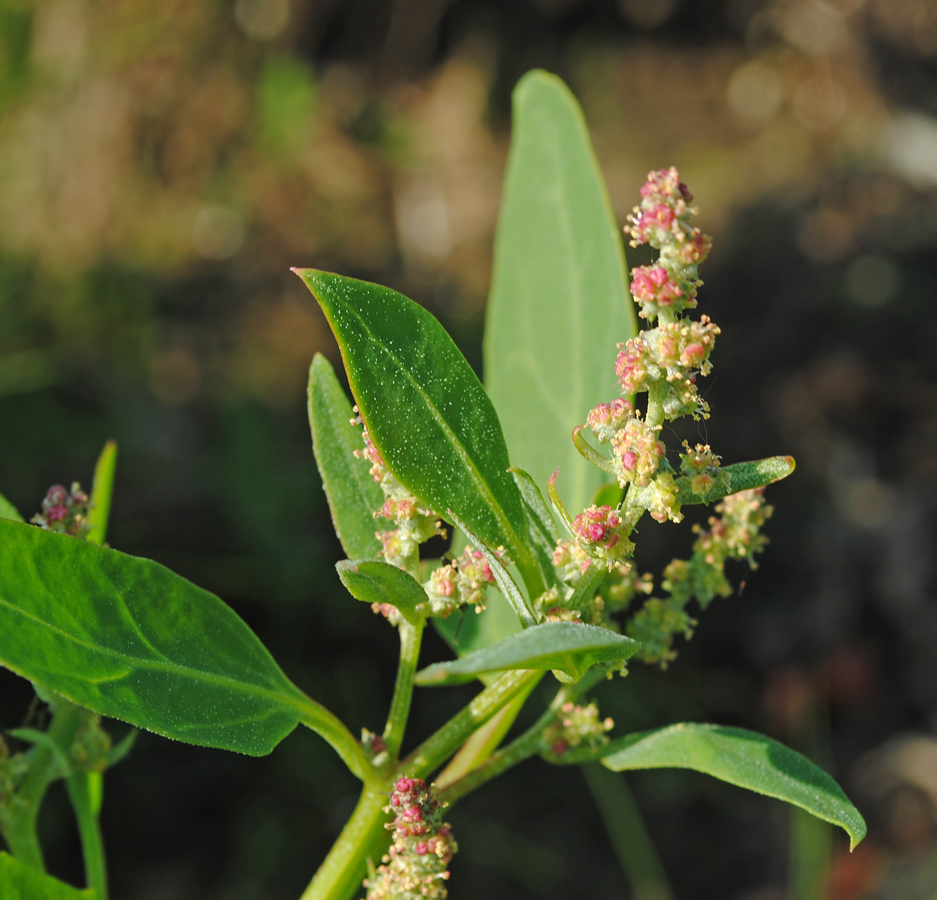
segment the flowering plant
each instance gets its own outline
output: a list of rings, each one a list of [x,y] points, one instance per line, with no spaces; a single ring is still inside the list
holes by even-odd
[[[11,752],[0,742],[0,828],[10,853],[0,855],[0,895],[62,900],[108,896],[99,819],[101,774],[128,751],[129,741],[113,748],[99,718],[107,715],[188,743],[256,755],[267,754],[300,723],[324,737],[363,784],[360,800],[337,842],[302,894],[302,900],[341,900],[364,890],[369,900],[446,896],[448,863],[458,846],[442,812],[467,793],[535,754],[558,765],[599,762],[608,770],[687,767],[793,804],[845,829],[853,845],[865,835],[864,821],[833,780],[809,761],[764,736],[736,728],[690,722],[620,737],[587,694],[601,681],[624,675],[634,660],[666,667],[696,625],[689,608],[732,593],[724,568],[732,558],[753,565],[769,515],[763,488],[794,470],[789,456],[724,466],[709,445],[687,445],[669,457],[663,427],[679,417],[708,418],[696,381],[709,373],[718,328],[705,316],[691,318],[710,241],[693,223],[692,197],[675,169],[652,172],[626,229],[633,245],[648,243],[660,252],[655,264],[635,269],[629,284],[646,328],[636,331],[623,256],[579,109],[560,81],[532,72],[515,94],[515,130],[498,238],[486,343],[487,392],[439,323],[418,305],[390,289],[311,269],[295,270],[317,299],[338,342],[355,405],[348,400],[325,356],[316,355],[309,375],[309,414],[314,450],[338,535],[347,554],[337,571],[351,596],[368,604],[400,634],[399,666],[385,727],[356,736],[340,719],[292,683],[246,625],[217,598],[157,564],[104,547],[116,449],[108,444],[97,468],[91,495],[53,486],[31,526],[0,497],[0,663],[31,680],[53,713],[47,731],[17,729],[10,736],[32,748]],[[65,778],[85,853],[88,889],[80,892],[45,874],[35,821],[46,787]],[[659,585],[633,566],[635,528],[645,512],[660,523],[679,522],[690,504],[715,504],[688,557],[668,564]],[[414,688],[477,680],[483,688],[465,708],[406,754],[401,752]],[[513,739],[504,738],[535,685],[555,681],[555,691],[534,722]],[[419,668],[421,638],[429,621],[448,639],[455,658]],[[454,532],[451,554],[441,561],[420,557],[421,545],[434,535]],[[614,370],[621,396],[602,398]]]

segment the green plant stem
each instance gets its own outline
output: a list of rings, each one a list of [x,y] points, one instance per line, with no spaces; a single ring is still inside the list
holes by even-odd
[[[374,777],[374,769],[364,752],[360,744],[345,725],[336,716],[323,706],[305,695],[300,693],[301,701],[299,705],[301,712],[299,721],[318,734],[330,744],[353,774],[364,782]]]
[[[539,752],[544,731],[555,719],[558,711],[564,704],[575,699],[593,686],[605,676],[604,671],[593,668],[578,682],[560,689],[544,712],[530,728],[505,747],[494,753],[483,763],[439,792],[439,799],[450,804],[498,776],[517,764]]]
[[[383,810],[388,801],[391,781],[366,783],[355,809],[328,855],[301,896],[300,900],[348,900],[360,886],[365,874],[368,859],[379,860],[390,838],[384,826],[387,818]]]
[[[91,773],[80,771],[67,776],[66,788],[76,816],[82,848],[87,885],[95,891],[95,900],[107,900],[108,894],[107,876],[103,843],[97,814],[92,801],[90,785]]]
[[[418,625],[412,625],[406,621],[401,621],[398,627],[400,642],[400,655],[394,691],[383,736],[389,759],[396,762],[403,738],[410,709],[414,686],[413,678],[417,669],[424,623],[420,621]]]
[[[397,772],[417,777],[425,777],[452,755],[477,728],[489,719],[515,696],[532,682],[536,683],[544,675],[544,671],[528,670],[506,671],[479,694],[462,710],[432,735],[398,765]]]
[[[50,747],[36,744],[27,754],[28,770],[4,819],[4,835],[12,855],[31,867],[44,872],[45,867],[37,830],[37,820],[42,801],[49,786],[55,779],[63,775],[56,755]],[[57,698],[54,705],[52,718],[47,733],[51,741],[67,753],[71,747],[77,733],[91,713],[61,698]]]

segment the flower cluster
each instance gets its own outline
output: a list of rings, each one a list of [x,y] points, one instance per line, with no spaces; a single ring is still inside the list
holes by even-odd
[[[443,900],[447,895],[445,883],[449,876],[447,866],[452,856],[458,849],[449,825],[442,821],[442,806],[436,798],[433,789],[418,778],[401,777],[395,783],[386,812],[393,812],[394,820],[386,826],[393,834],[393,842],[381,865],[364,883],[367,890],[367,900]]]
[[[578,544],[584,549],[589,557],[605,562],[609,570],[634,554],[634,545],[624,534],[625,524],[620,513],[613,507],[606,505],[599,507],[594,505],[581,512],[573,521],[573,531]]]
[[[632,274],[632,294],[641,308],[639,314],[650,321],[664,313],[672,314],[696,307],[696,292],[701,283],[698,278],[697,265],[707,257],[711,247],[711,239],[690,223],[690,217],[698,212],[692,205],[692,196],[674,168],[649,173],[647,181],[641,190],[642,202],[631,214],[626,231],[631,234],[631,246],[647,243],[661,251],[657,265],[636,268]]]
[[[79,537],[85,537],[91,528],[88,521],[89,499],[87,494],[81,491],[79,483],[74,482],[69,490],[61,485],[51,486],[42,502],[41,512],[32,517],[32,523],[48,530]]]
[[[768,541],[759,531],[773,511],[764,501],[762,487],[727,496],[715,506],[715,514],[708,519],[708,530],[695,525],[696,538],[691,556],[688,560],[675,559],[665,568],[662,587],[670,595],[665,599],[655,598],[649,599],[628,624],[628,635],[642,644],[640,654],[642,660],[666,665],[677,655],[672,647],[673,639],[678,633],[690,638],[695,622],[686,611],[686,607],[693,597],[704,610],[716,596],[728,597],[732,590],[723,570],[728,559],[745,559],[751,568],[756,568],[755,556]],[[698,459],[705,461],[709,449],[697,447]]]
[[[419,544],[442,532],[441,523],[433,511],[420,505],[419,501],[397,480],[387,467],[380,453],[373,443],[366,428],[362,432],[365,449],[355,451],[355,455],[371,463],[370,474],[380,484],[386,500],[374,514],[375,518],[391,519],[395,524],[395,528],[375,533],[382,546],[382,554],[386,561],[401,568],[418,553]],[[356,415],[351,424],[363,425],[363,420],[355,407]]]
[[[473,606],[477,614],[485,609],[485,589],[494,583],[494,576],[486,559],[480,551],[468,547],[459,558],[435,570],[424,585],[430,603],[430,614],[444,618],[463,606]],[[505,560],[505,550],[500,546],[495,553],[499,559]]]
[[[570,701],[561,707],[555,720],[544,730],[543,741],[551,754],[561,755],[570,749],[581,745],[596,746],[608,741],[607,734],[615,725],[611,718],[600,719],[597,706],[594,702],[583,707]]]

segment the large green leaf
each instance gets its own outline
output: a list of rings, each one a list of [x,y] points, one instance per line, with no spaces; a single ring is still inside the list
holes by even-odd
[[[438,321],[416,303],[388,288],[311,269],[295,270],[319,302],[337,339],[353,395],[373,442],[393,474],[412,493],[443,517],[450,508],[490,547],[506,546],[526,579],[538,586],[543,580],[526,542],[527,525],[520,495],[510,473],[506,445],[496,413],[478,378]]]
[[[0,494],[0,518],[10,519],[19,522],[24,522],[23,518],[16,508],[4,497]]]
[[[624,660],[633,655],[640,647],[638,643],[624,636],[596,626],[566,622],[550,622],[532,626],[505,639],[495,645],[478,650],[457,660],[432,665],[418,672],[415,678],[417,684],[429,685],[450,684],[469,680],[485,672],[513,669],[550,669],[563,674],[570,680],[578,680],[594,663]]]
[[[658,730],[629,735],[611,743],[602,750],[602,764],[615,771],[657,768],[688,768],[707,774],[732,784],[791,803],[821,819],[841,827],[849,834],[851,849],[866,835],[866,826],[862,816],[831,777],[802,755],[765,736],[743,729],[696,723],[681,723]]]
[[[87,708],[181,741],[257,755],[269,753],[309,712],[310,701],[292,685],[248,626],[220,599],[156,563],[23,524],[0,519],[0,663],[28,679]]]
[[[495,244],[492,283],[487,312],[484,364],[486,385],[501,418],[512,462],[527,471],[541,487],[559,465],[570,506],[577,511],[587,505],[604,478],[581,458],[570,441],[571,428],[584,421],[591,408],[615,395],[616,344],[636,333],[634,310],[628,291],[622,234],[615,221],[580,108],[560,79],[538,70],[522,78],[514,92],[512,141]]]
[[[368,462],[354,457],[354,451],[364,449],[360,429],[352,424],[353,410],[331,366],[326,357],[316,353],[310,368],[307,397],[309,418],[314,451],[336,532],[348,557],[354,559],[376,558],[382,546],[375,536],[378,526],[373,514],[384,502],[383,492],[368,470]]]
[[[429,609],[428,598],[424,589],[409,573],[382,560],[344,560],[335,565],[343,584],[356,599],[371,604],[389,604],[397,608],[401,615],[414,626],[424,621]]]
[[[95,892],[89,889],[80,890],[35,869],[0,851],[0,899],[5,900],[95,900]]]

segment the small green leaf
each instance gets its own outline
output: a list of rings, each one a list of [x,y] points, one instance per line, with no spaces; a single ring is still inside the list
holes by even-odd
[[[425,685],[451,684],[469,680],[481,673],[511,669],[550,669],[563,673],[571,680],[578,680],[590,666],[600,662],[609,662],[627,659],[639,649],[639,643],[601,627],[567,622],[550,622],[530,627],[490,647],[483,648],[460,659],[429,666],[416,674],[415,683]]]
[[[428,598],[423,588],[409,573],[382,560],[339,561],[336,566],[340,579],[354,598],[366,603],[389,604],[397,608],[405,619],[414,626],[423,621],[428,611]]]
[[[497,415],[481,383],[440,323],[417,304],[389,288],[310,269],[295,269],[321,306],[339,345],[353,396],[372,440],[392,473],[409,491],[442,516],[448,508],[465,521],[487,546],[506,545],[526,580],[538,585],[542,578],[526,541],[527,525],[520,495],[509,473],[507,449]]]
[[[507,599],[524,628],[536,623],[536,616],[505,565],[491,549],[485,545],[475,533],[449,509],[446,514],[462,532],[475,549],[481,552],[488,563],[495,581],[503,595]]]
[[[795,460],[790,456],[778,456],[760,460],[733,464],[717,468],[713,487],[706,494],[694,494],[691,488],[691,479],[687,476],[682,476],[676,479],[678,502],[683,505],[698,504],[707,504],[739,492],[769,485],[790,475],[795,470]],[[646,488],[634,494],[634,505],[641,505],[643,493],[651,488]]]
[[[0,896],[5,900],[95,900],[96,896],[92,889],[80,890],[28,866],[4,852],[0,852]]]
[[[707,774],[737,786],[788,802],[823,820],[842,827],[849,835],[852,850],[866,835],[866,826],[862,816],[831,777],[802,755],[765,736],[743,729],[696,723],[681,723],[658,730],[629,735],[605,746],[601,752],[603,765],[615,771],[657,768],[687,768]]]
[[[223,601],[156,563],[34,527],[0,519],[0,663],[41,686],[94,711],[185,742],[259,755],[268,753],[310,713],[310,701],[290,683],[249,627]]]
[[[87,539],[96,544],[103,545],[105,541],[111,506],[117,457],[117,443],[111,439],[105,445],[99,457],[95,468],[88,517],[90,528]]]
[[[314,452],[336,532],[348,557],[354,559],[377,558],[381,545],[374,535],[379,528],[373,513],[380,508],[384,500],[383,492],[368,470],[369,466],[366,460],[355,458],[354,452],[363,448],[360,428],[352,424],[353,410],[328,360],[317,352],[310,367],[307,397]]]
[[[531,474],[536,484],[543,484],[558,465],[564,474],[564,491],[575,511],[587,506],[603,476],[581,459],[570,441],[570,432],[598,402],[606,401],[615,382],[616,345],[637,333],[633,305],[628,292],[622,233],[614,218],[583,115],[574,97],[560,79],[541,70],[526,74],[514,91],[512,140],[495,243],[492,282],[486,323],[484,367],[486,384],[503,423],[512,462]]]
[[[4,497],[0,494],[0,518],[9,519],[18,522],[23,522],[25,521],[16,508]]]
[[[531,476],[517,467],[512,467],[510,471],[521,494],[528,522],[530,542],[542,570],[546,584],[551,586],[559,584],[552,558],[559,536],[554,518],[546,504],[539,489]]]

